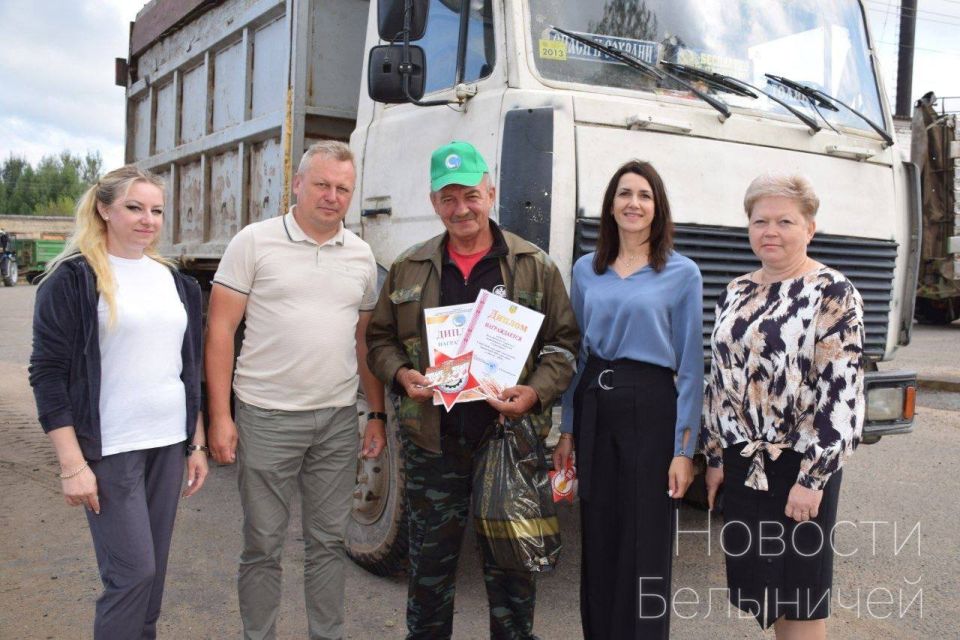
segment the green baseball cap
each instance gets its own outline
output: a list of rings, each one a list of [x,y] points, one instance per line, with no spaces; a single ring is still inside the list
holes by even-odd
[[[466,186],[476,186],[481,182],[484,174],[489,172],[488,166],[482,156],[473,145],[467,142],[454,141],[439,148],[433,152],[431,159],[431,190],[435,192],[448,185],[454,184]]]

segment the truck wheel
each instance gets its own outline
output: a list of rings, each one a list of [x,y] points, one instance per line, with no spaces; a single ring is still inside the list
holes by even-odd
[[[920,324],[935,325],[943,325],[950,324],[960,316],[960,299],[938,299],[918,298],[916,302],[915,317]]]
[[[705,484],[706,460],[704,455],[698,454],[693,457],[694,467],[694,476],[693,481],[685,494],[684,493],[683,502],[700,510],[706,511],[708,507],[706,488]]]
[[[353,508],[346,532],[346,546],[348,555],[357,565],[378,576],[393,576],[402,573],[406,567],[408,547],[408,536],[402,449],[396,410],[398,399],[388,392],[386,406],[388,417],[386,432],[386,447],[376,460],[358,459],[357,482],[353,497]],[[361,438],[366,422],[366,404],[362,399],[357,403],[360,410],[359,423]]]
[[[3,284],[8,287],[14,286],[17,284],[18,276],[18,266],[15,261],[8,261],[7,267],[3,276]]]

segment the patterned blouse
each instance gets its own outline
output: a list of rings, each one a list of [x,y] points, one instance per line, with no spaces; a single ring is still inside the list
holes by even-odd
[[[798,483],[810,489],[820,490],[860,442],[864,415],[863,370],[863,302],[857,290],[840,272],[824,267],[803,276],[771,284],[757,284],[748,274],[732,281],[718,299],[712,342],[712,363],[704,400],[703,446],[710,466],[722,467],[722,448],[748,442],[740,455],[753,456],[746,485],[758,490],[767,491],[767,479],[764,470],[764,452],[776,461],[782,449],[791,448],[803,454]]]

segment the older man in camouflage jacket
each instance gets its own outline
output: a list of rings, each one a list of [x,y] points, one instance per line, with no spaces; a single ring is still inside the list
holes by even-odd
[[[409,537],[410,577],[407,614],[408,638],[447,638],[451,637],[456,566],[468,514],[474,463],[499,416],[514,419],[529,415],[543,438],[549,432],[551,407],[572,380],[580,334],[558,269],[542,250],[515,235],[501,230],[490,218],[496,192],[483,158],[470,143],[454,142],[435,150],[431,164],[431,201],[447,232],[405,251],[392,266],[367,330],[368,363],[372,371],[401,396],[400,420],[404,442],[406,485],[410,525]],[[430,403],[432,391],[422,373],[428,365],[423,309],[472,302],[484,288],[546,315],[518,385],[505,390],[499,399],[455,405],[449,412]],[[532,639],[535,586],[533,575],[484,567],[484,577],[489,601],[491,638]]]

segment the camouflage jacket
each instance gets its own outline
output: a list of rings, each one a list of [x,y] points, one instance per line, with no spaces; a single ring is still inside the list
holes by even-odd
[[[401,397],[398,418],[407,438],[419,447],[440,453],[440,409],[428,403],[420,405],[407,397],[395,380],[395,374],[402,367],[411,367],[423,372],[428,365],[423,309],[440,306],[440,280],[446,233],[407,249],[392,265],[367,329],[368,364],[373,373]],[[579,346],[579,330],[559,271],[548,255],[534,245],[511,233],[502,231],[509,253],[499,260],[509,299],[546,315],[542,327],[518,382],[533,388],[539,396],[541,412],[530,416],[540,436],[545,438],[550,429],[552,405],[567,388],[574,374],[575,359]]]

